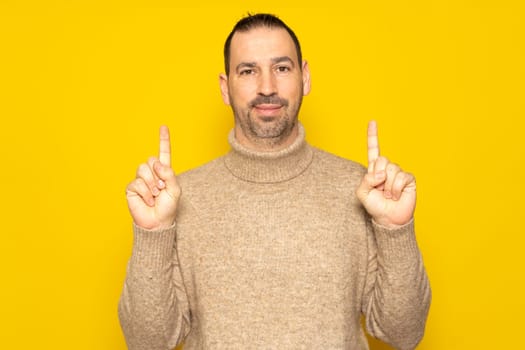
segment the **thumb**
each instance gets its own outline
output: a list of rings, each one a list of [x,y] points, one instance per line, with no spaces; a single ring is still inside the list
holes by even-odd
[[[374,189],[385,183],[386,179],[386,171],[379,171],[377,172],[366,173],[363,178],[357,190],[357,195],[362,201],[367,198],[368,194]]]

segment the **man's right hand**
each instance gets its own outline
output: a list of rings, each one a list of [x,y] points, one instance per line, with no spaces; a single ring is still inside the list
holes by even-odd
[[[137,170],[136,179],[129,184],[126,189],[126,195],[129,209],[135,224],[145,229],[152,230],[167,228],[173,225],[175,221],[177,205],[181,192],[180,186],[178,184],[174,172],[171,167],[171,151],[169,129],[165,126],[161,126],[160,131],[160,149],[158,158],[152,157],[145,163],[140,165]]]

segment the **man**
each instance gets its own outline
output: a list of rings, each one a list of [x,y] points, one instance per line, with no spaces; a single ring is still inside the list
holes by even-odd
[[[129,349],[169,349],[184,341],[186,350],[197,349],[369,349],[359,317],[364,313],[368,332],[399,349],[414,349],[422,337],[430,301],[430,288],[414,234],[413,219],[416,197],[415,178],[379,155],[376,124],[370,123],[368,133],[368,169],[310,146],[305,142],[304,129],[297,119],[302,99],[311,90],[308,64],[302,60],[299,42],[293,32],[282,21],[271,15],[259,14],[243,18],[235,27],[225,43],[225,73],[219,76],[223,101],[232,107],[236,124],[229,136],[232,151],[205,165],[176,177],[171,169],[169,132],[165,126],[160,129],[160,154],[138,168],[137,178],[127,186],[127,200],[134,223],[134,244],[119,308],[121,324]]]

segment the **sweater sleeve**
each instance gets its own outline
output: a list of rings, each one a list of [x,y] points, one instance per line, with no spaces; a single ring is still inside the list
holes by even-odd
[[[134,225],[134,240],[132,254],[128,264],[126,277],[118,308],[121,325],[129,350],[170,350],[183,341],[190,328],[190,315],[188,302],[178,262],[175,237],[176,233],[175,225],[168,229],[156,231],[148,231]]]
[[[413,350],[421,340],[423,335],[431,298],[431,292],[428,279],[419,249],[415,237],[413,221],[398,229],[390,230],[370,221],[367,232],[368,238],[368,267],[362,309],[366,319],[367,330],[372,335],[400,350]]]

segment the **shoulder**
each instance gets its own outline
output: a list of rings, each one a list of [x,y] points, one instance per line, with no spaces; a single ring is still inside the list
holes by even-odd
[[[311,164],[308,171],[304,175],[305,181],[308,181],[308,185],[326,193],[330,193],[334,197],[353,197],[357,188],[366,172],[366,168],[357,162],[353,161],[314,147],[312,147],[313,155]]]
[[[177,181],[181,188],[182,193],[180,199],[178,213],[179,217],[179,221],[190,212],[187,210],[201,212],[203,208],[207,208],[213,205],[213,203],[219,201],[227,176],[224,164],[224,156],[215,159],[195,168],[188,170],[177,175]]]
[[[315,166],[317,171],[326,176],[335,177],[343,176],[345,178],[352,177],[361,178],[366,172],[366,168],[361,164],[352,160],[346,159],[315,147],[312,147],[314,155],[313,154],[314,160],[313,165]]]
[[[312,146],[313,152],[313,159],[310,172],[309,173],[312,193],[327,199],[325,206],[331,208],[334,212],[339,208],[344,215],[352,215],[354,221],[359,223],[363,216],[363,210],[362,205],[356,195],[356,190],[360,184],[367,170],[363,165],[355,161],[347,159]]]
[[[221,176],[220,174],[224,169],[224,165],[223,157],[219,157],[193,169],[191,169],[183,172],[177,176],[177,180],[182,187],[192,186],[193,187],[198,187],[208,183],[214,178]]]

